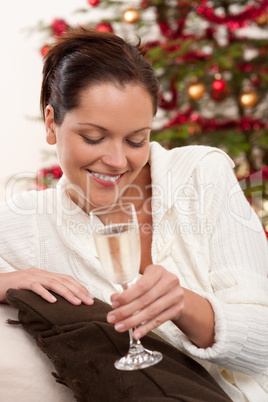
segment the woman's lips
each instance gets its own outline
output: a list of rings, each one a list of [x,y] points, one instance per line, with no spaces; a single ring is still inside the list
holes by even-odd
[[[96,181],[104,186],[108,187],[112,187],[118,184],[118,183],[124,174],[112,175],[102,174],[88,170],[89,172],[93,177]]]

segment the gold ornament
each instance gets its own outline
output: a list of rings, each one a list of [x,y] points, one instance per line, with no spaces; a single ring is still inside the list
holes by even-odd
[[[264,13],[260,15],[260,16],[255,19],[255,20],[258,25],[259,26],[261,27],[266,25],[268,22],[268,13],[264,12]]]
[[[255,91],[251,90],[245,90],[240,94],[239,99],[239,103],[240,103],[242,107],[247,108],[256,106],[259,100],[258,94]]]
[[[123,12],[122,17],[122,21],[126,23],[133,24],[139,21],[140,19],[140,12],[138,9],[134,8],[131,7]]]
[[[203,96],[206,91],[206,88],[203,82],[199,81],[197,78],[193,78],[187,88],[187,90],[186,90],[189,97],[190,98],[194,100],[198,100],[199,99]]]

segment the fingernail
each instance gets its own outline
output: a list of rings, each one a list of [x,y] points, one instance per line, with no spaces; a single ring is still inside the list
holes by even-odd
[[[89,297],[86,297],[85,301],[90,304],[93,304],[94,303],[94,299],[93,298],[88,296]]]
[[[138,340],[141,338],[141,333],[139,332],[138,331],[135,335],[135,339]]]
[[[108,315],[107,317],[107,321],[110,323],[114,323],[116,320],[116,316],[111,314],[112,315]]]
[[[115,326],[116,331],[120,331],[124,329],[125,327],[126,326],[122,323],[117,323]]]
[[[52,302],[56,302],[57,301],[56,297],[55,297],[52,295],[50,295],[50,301]]]
[[[112,307],[115,309],[119,307],[120,305],[121,304],[117,301],[115,301],[112,303]]]
[[[75,296],[74,295],[73,300],[74,302],[78,302],[81,303],[81,300],[79,299]]]

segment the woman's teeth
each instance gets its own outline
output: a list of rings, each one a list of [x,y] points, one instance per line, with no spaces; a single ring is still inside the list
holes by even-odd
[[[114,182],[118,180],[120,178],[121,174],[120,174],[116,176],[108,176],[96,173],[91,171],[91,174],[97,178],[101,180],[110,182]]]

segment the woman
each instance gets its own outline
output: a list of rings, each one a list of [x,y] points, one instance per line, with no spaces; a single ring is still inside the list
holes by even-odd
[[[150,142],[150,132],[158,101],[158,83],[140,45],[134,46],[127,44],[115,35],[79,29],[61,38],[46,56],[43,73],[41,105],[46,127],[47,143],[57,146],[58,157],[64,176],[56,191],[31,192],[15,197],[6,205],[1,205],[0,215],[2,231],[1,244],[1,275],[0,300],[4,303],[7,288],[30,289],[51,303],[57,301],[50,291],[54,291],[74,304],[94,304],[94,297],[112,303],[114,310],[107,315],[108,322],[113,324],[119,333],[136,326],[133,336],[138,339],[155,329],[167,340],[202,363],[231,398],[238,401],[245,400],[248,387],[262,396],[267,393],[256,374],[261,373],[268,367],[268,313],[267,244],[260,223],[246,201],[232,172],[232,162],[221,150],[205,147],[189,147],[167,151],[158,144]],[[119,201],[131,201],[135,205],[141,230],[141,255],[140,278],[131,288],[119,294],[103,275],[88,229],[88,213],[95,207],[112,204]],[[247,374],[242,381],[236,372]]]

